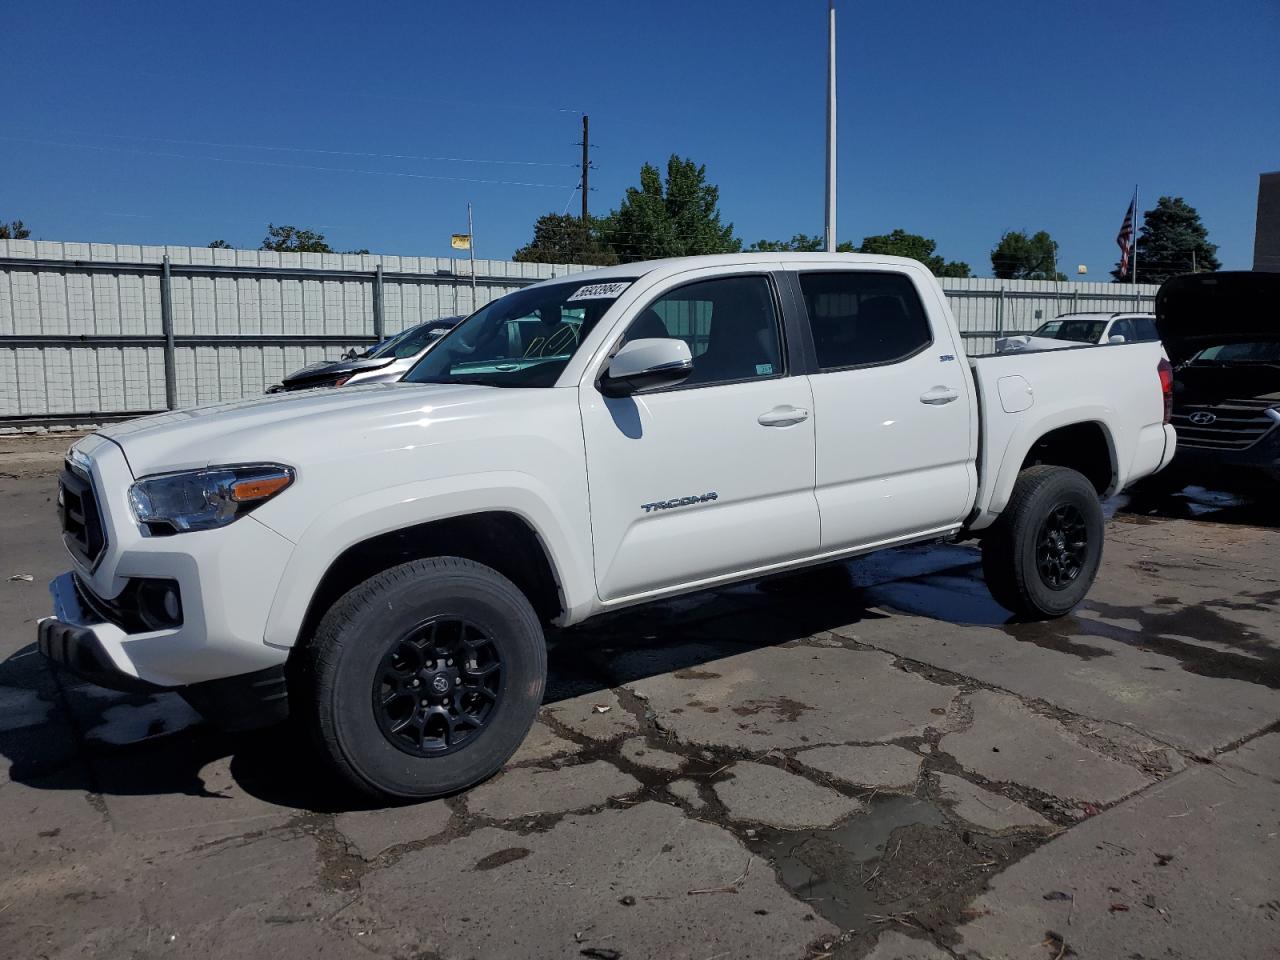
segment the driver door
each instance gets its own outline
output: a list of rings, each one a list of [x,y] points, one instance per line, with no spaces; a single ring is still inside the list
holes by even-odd
[[[699,280],[695,270],[635,311],[622,340],[674,336],[689,344],[695,371],[683,384],[626,397],[607,398],[589,381],[580,390],[589,479],[595,568],[599,597],[607,603],[780,563],[817,552],[820,535],[815,495],[815,456],[811,393],[807,377],[790,375],[778,295],[768,273],[720,274]]]

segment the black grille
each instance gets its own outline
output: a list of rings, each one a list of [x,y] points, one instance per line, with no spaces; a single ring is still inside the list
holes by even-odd
[[[91,568],[96,564],[106,546],[106,540],[96,499],[91,483],[86,475],[67,461],[59,480],[58,507],[64,542],[70,551]]]
[[[1180,446],[1208,449],[1229,450],[1242,450],[1252,446],[1277,426],[1280,422],[1270,410],[1278,405],[1274,401],[1232,399],[1213,404],[1196,404],[1180,405],[1173,411],[1172,422],[1176,429]]]

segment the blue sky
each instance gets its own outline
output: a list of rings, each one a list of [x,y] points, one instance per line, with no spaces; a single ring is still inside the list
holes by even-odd
[[[202,245],[216,238],[256,248],[269,221],[316,227],[338,249],[448,256],[450,233],[465,231],[465,204],[474,202],[478,256],[509,258],[541,212],[575,210],[581,112],[591,116],[593,212],[615,206],[645,160],[661,164],[673,152],[704,162],[721,191],[722,212],[746,241],[822,232],[826,0],[750,0],[349,3],[49,3],[6,4],[4,93],[0,127],[0,219],[21,218],[46,239]],[[1182,195],[1199,210],[1228,269],[1251,263],[1258,172],[1280,168],[1280,6],[1275,0],[945,3],[840,1],[840,238],[856,240],[899,227],[937,238],[940,253],[990,275],[989,251],[1004,229],[1048,229],[1061,245],[1060,268],[1088,264],[1089,279],[1105,280],[1116,255],[1114,237],[1136,181],[1145,208],[1160,194]]]

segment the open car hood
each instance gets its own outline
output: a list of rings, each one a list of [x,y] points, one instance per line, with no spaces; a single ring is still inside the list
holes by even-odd
[[[1199,351],[1219,344],[1275,340],[1280,339],[1280,273],[1252,272],[1241,271],[1183,275],[1171,278],[1162,285],[1156,296],[1156,324],[1161,339],[1171,361],[1176,365],[1183,363]]]

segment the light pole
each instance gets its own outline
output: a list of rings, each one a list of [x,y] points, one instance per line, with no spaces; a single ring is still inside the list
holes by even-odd
[[[829,0],[828,33],[827,143],[826,172],[825,248],[827,252],[832,253],[836,251],[836,16],[834,0]]]

